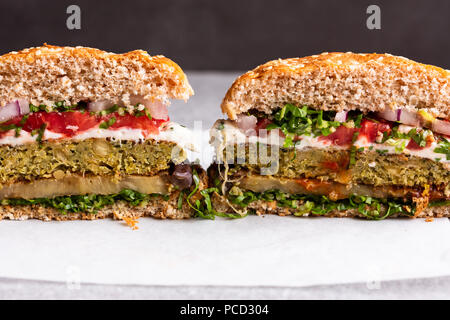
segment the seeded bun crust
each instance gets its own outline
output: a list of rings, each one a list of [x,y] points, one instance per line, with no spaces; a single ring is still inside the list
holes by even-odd
[[[45,104],[50,106],[59,101],[64,101],[68,104],[74,104],[80,101],[90,101],[109,100],[117,103],[122,101],[125,106],[130,106],[130,95],[136,95],[148,100],[158,100],[168,104],[169,99],[180,99],[187,100],[193,93],[186,76],[180,67],[173,61],[163,56],[151,56],[145,51],[137,50],[121,54],[115,54],[92,48],[78,47],[61,47],[44,44],[44,46],[26,49],[18,52],[13,52],[0,56],[0,106],[19,98],[25,99],[36,105]]]
[[[255,109],[269,114],[287,103],[292,103],[298,105],[307,105],[316,109],[340,111],[358,109],[364,112],[375,111],[380,111],[388,107],[392,108],[425,109],[437,117],[450,120],[450,71],[434,66],[421,64],[403,57],[394,56],[387,54],[360,54],[348,52],[349,53],[327,53],[301,58],[281,59],[268,62],[240,76],[233,84],[226,94],[221,105],[222,111],[227,114],[230,119],[235,120],[237,115],[244,113],[251,109]]]

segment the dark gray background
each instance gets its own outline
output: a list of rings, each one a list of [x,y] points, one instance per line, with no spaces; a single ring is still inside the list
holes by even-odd
[[[330,1],[294,0],[263,1],[259,0],[205,0],[101,1],[67,0],[52,1],[0,0],[0,54],[26,47],[39,45],[44,42],[60,45],[79,45],[90,46],[116,52],[122,52],[138,48],[146,50],[153,54],[163,54],[171,58],[188,70],[246,70],[273,58],[302,56],[328,51],[383,52],[406,56],[419,61],[450,68],[449,48],[450,0],[399,0],[395,1],[359,0]],[[66,28],[66,7],[71,4],[78,4],[82,11],[82,30],[71,31]],[[371,4],[377,4],[381,7],[382,29],[370,31],[366,27],[366,7]]]

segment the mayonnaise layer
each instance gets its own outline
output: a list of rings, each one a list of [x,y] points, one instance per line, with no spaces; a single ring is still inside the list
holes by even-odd
[[[123,127],[118,129],[102,129],[98,127],[87,130],[79,133],[74,136],[68,138],[61,134],[46,130],[44,132],[42,140],[52,140],[65,139],[77,141],[93,138],[104,139],[108,138],[114,140],[125,140],[138,142],[140,141],[149,140],[173,142],[183,148],[194,150],[192,134],[190,130],[174,122],[168,122],[159,128],[159,134],[153,134],[145,135],[143,130]],[[0,145],[10,145],[15,146],[30,143],[35,143],[37,136],[33,136],[28,132],[21,130],[18,137],[15,136],[15,130],[11,130],[0,138]]]

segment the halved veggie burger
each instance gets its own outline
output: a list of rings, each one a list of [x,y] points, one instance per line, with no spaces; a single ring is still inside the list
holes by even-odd
[[[210,168],[210,174],[217,187],[214,199],[215,209],[229,212],[307,216],[358,216],[373,219],[402,216],[417,217],[437,217],[450,216],[450,71],[422,64],[400,57],[384,54],[324,53],[316,56],[271,61],[239,77],[228,91],[222,103],[222,111],[228,115],[229,120],[218,120],[211,131],[219,162]]]
[[[129,219],[145,216],[164,218],[187,218],[195,213],[190,204],[204,186],[205,176],[201,169],[186,163],[185,147],[189,147],[191,131],[169,120],[167,109],[170,99],[188,99],[193,91],[180,67],[172,61],[162,56],[150,56],[144,51],[138,50],[122,54],[109,53],[96,49],[80,47],[60,47],[45,45],[6,54],[0,57],[0,218],[20,219],[35,218],[46,220],[89,219],[109,217]]]

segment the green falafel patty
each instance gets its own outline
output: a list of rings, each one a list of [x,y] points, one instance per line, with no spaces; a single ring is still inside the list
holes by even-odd
[[[376,186],[394,186],[423,187],[427,185],[442,186],[447,188],[449,193],[450,170],[446,168],[444,163],[409,155],[397,154],[381,154],[375,151],[357,152],[354,157],[354,164],[349,167],[350,151],[332,148],[323,149],[311,148],[299,150],[293,148],[287,149],[281,148],[273,177],[298,179],[303,178],[318,179],[322,181],[333,181],[344,184],[364,184]],[[267,169],[271,164],[258,158],[257,161],[250,161],[250,146],[245,145],[245,159],[238,160],[235,146],[234,159],[230,162],[235,163],[230,169],[231,175],[240,175],[239,171],[255,174],[261,174],[261,168]],[[267,147],[268,153],[270,159],[270,148]],[[224,150],[224,158],[227,155]]]
[[[104,176],[109,175],[140,175],[151,176],[161,171],[169,169],[171,163],[180,163],[186,159],[186,153],[173,142],[146,140],[141,142],[125,141],[116,141],[101,139],[89,139],[80,141],[62,140],[46,141],[41,144],[27,144],[15,146],[0,145],[0,184],[9,184],[22,181],[30,181],[46,178],[59,178],[69,174],[78,174],[83,175],[87,174]]]

